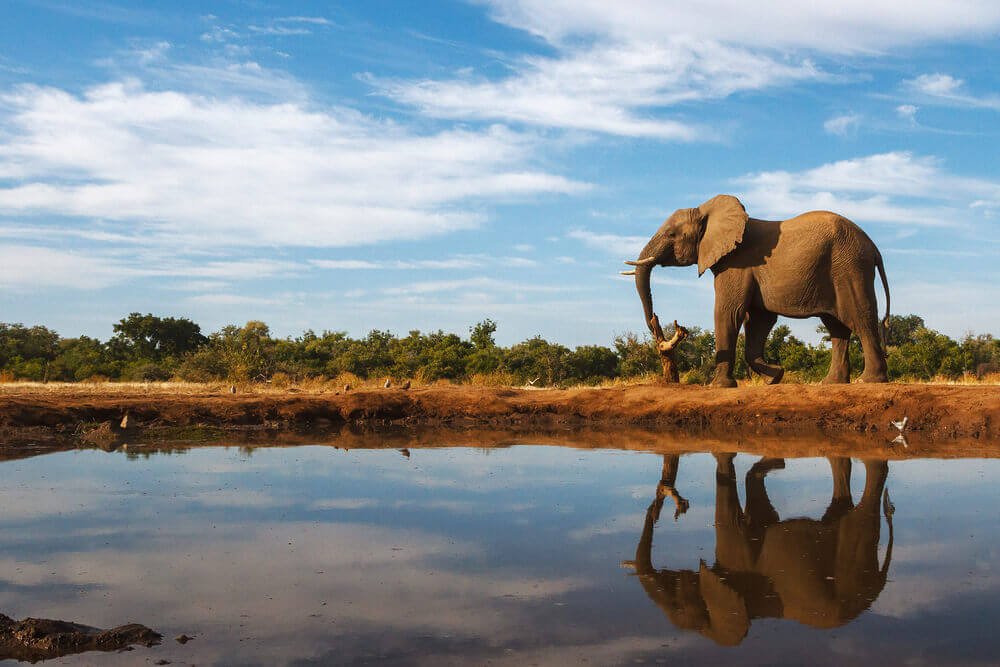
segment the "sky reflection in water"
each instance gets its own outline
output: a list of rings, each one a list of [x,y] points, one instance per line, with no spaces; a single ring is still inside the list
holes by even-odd
[[[175,663],[296,665],[365,662],[445,664],[605,664],[645,662],[827,663],[924,662],[989,663],[1000,653],[994,620],[1000,608],[1000,521],[996,509],[1000,462],[989,460],[853,463],[852,502],[844,497],[845,462],[787,458],[784,468],[744,454],[731,461],[708,454],[684,455],[677,461],[656,454],[521,446],[504,449],[413,449],[408,458],[395,450],[340,450],[329,447],[242,450],[213,447],[135,459],[91,449],[0,463],[0,611],[10,616],[59,618],[104,627],[137,621],[165,634],[163,646],[120,654],[85,654],[61,658],[58,664],[130,664],[163,658]],[[882,475],[893,505],[893,548],[884,581],[889,533],[883,504]],[[690,506],[675,522],[673,490]],[[183,647],[170,639],[182,632],[197,638]],[[842,480],[836,500],[834,476]]]

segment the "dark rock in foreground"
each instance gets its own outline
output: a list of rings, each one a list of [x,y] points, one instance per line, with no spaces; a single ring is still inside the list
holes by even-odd
[[[162,635],[142,625],[133,623],[106,630],[61,620],[27,618],[19,622],[0,613],[0,660],[9,659],[32,662],[51,659],[66,655],[96,650],[105,651],[121,650],[136,644],[149,647],[159,643]]]

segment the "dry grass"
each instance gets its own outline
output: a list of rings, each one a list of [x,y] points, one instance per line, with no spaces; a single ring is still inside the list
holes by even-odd
[[[185,396],[229,394],[232,384],[228,382],[211,382],[203,383],[174,380],[163,382],[112,382],[97,377],[79,383],[14,381],[6,374],[0,374],[0,394],[22,394],[28,392],[41,394],[109,396],[154,395]],[[288,375],[278,373],[267,383],[236,383],[237,394],[276,395],[287,393],[322,394],[342,392],[347,385],[352,390],[372,390],[382,388],[386,378],[363,379],[351,373],[343,373],[332,379],[308,378],[296,381]],[[465,386],[500,387],[540,389],[546,387],[522,385],[511,374],[496,372],[488,374],[477,374],[461,384]],[[910,384],[988,386],[1000,385],[1000,374],[990,374],[981,378],[968,374],[958,379],[939,377],[927,382],[910,380],[900,381]],[[610,379],[594,385],[574,385],[568,388],[618,388],[662,383],[660,373],[650,373],[639,377]],[[430,381],[420,377],[410,379],[410,387],[447,386],[454,384],[447,380]],[[805,381],[793,372],[786,372],[781,384],[819,384]],[[681,385],[703,384],[701,377],[692,371],[681,377]],[[755,375],[748,379],[739,381],[740,386],[764,386],[762,379]],[[398,387],[406,381],[394,378],[390,386]]]

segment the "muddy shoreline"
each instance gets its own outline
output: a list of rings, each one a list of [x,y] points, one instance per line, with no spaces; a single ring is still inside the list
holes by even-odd
[[[153,389],[133,394],[105,394],[88,386],[52,391],[8,385],[0,395],[0,429],[40,428],[63,434],[79,432],[82,426],[107,423],[117,425],[126,413],[135,427],[296,428],[404,425],[408,426],[565,427],[619,426],[668,427],[685,431],[724,430],[770,434],[793,433],[891,433],[890,421],[909,417],[908,433],[940,438],[1000,439],[1000,386],[892,384],[872,385],[857,384],[836,386],[786,385],[718,389],[696,386],[665,386],[649,385],[602,389],[544,390],[451,386],[327,393],[274,392],[246,394],[201,393],[179,394]]]
[[[141,456],[199,446],[273,446],[322,445],[344,449],[421,448],[448,446],[498,447],[531,444],[679,453],[699,451],[739,451],[786,457],[842,455],[896,459],[926,457],[1000,457],[1000,386],[884,385],[749,387],[728,390],[688,387],[643,386],[611,389],[535,390],[447,387],[299,395],[294,393],[178,395],[151,390],[140,395],[106,395],[81,389],[51,392],[6,390],[0,397],[0,461],[80,448],[96,448]],[[898,433],[888,422],[909,416],[905,445],[891,442]]]

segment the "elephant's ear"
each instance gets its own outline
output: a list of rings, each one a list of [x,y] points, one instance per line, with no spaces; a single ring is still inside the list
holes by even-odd
[[[718,195],[703,204],[696,209],[704,220],[705,229],[700,242],[698,254],[699,276],[736,248],[742,240],[748,220],[748,216],[741,202],[735,197],[728,195]]]

